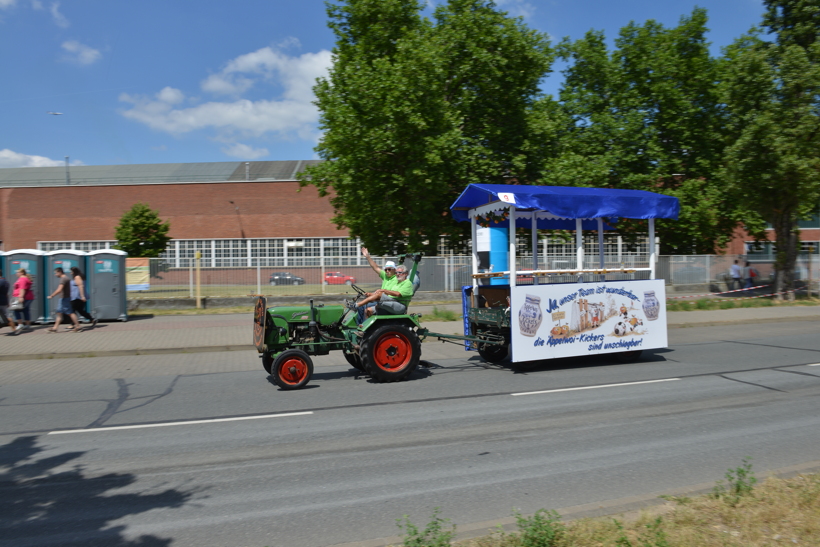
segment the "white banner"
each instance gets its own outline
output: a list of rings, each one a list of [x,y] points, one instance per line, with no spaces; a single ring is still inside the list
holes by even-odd
[[[530,285],[511,288],[512,362],[519,362],[553,358],[661,348],[667,347],[667,334],[664,280],[644,280],[640,281],[613,281],[576,284]]]

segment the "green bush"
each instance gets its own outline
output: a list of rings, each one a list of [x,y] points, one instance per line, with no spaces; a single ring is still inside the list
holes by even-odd
[[[449,547],[451,542],[455,535],[456,529],[453,525],[451,530],[445,530],[444,527],[450,520],[439,518],[440,508],[436,507],[433,512],[432,519],[427,525],[424,531],[419,531],[418,527],[412,523],[407,515],[403,515],[403,519],[397,519],[397,526],[404,531],[403,544],[406,547]]]
[[[522,547],[555,547],[565,532],[565,527],[560,521],[560,516],[557,512],[540,509],[533,516],[528,518],[523,516],[519,512],[514,512],[519,530],[519,545]]]

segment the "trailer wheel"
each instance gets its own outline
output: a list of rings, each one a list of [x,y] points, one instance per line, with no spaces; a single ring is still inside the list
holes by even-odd
[[[478,348],[478,352],[482,359],[490,363],[495,364],[505,359],[509,353],[509,344],[505,344],[501,345],[479,344]]]
[[[415,370],[418,365],[421,353],[421,345],[416,333],[405,326],[392,324],[378,327],[363,340],[361,353],[363,363],[374,380],[378,382],[390,382],[402,380]]]
[[[355,353],[343,353],[344,356],[348,363],[355,368],[360,371],[365,372],[365,369],[362,363],[362,361],[359,355]]]
[[[273,358],[270,353],[263,353],[262,358],[262,362],[264,370],[269,374],[272,372]]]
[[[632,350],[634,351],[620,352],[615,354],[616,360],[621,363],[631,363],[637,361],[640,357],[643,350]]]
[[[301,350],[295,349],[291,349],[283,352],[276,357],[273,362],[271,375],[275,384],[283,390],[292,390],[304,387],[309,381],[312,376],[313,370],[313,364],[311,359],[308,354]]]

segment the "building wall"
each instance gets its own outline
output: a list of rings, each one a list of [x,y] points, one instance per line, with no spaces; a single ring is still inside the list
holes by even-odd
[[[747,254],[746,242],[752,242],[753,240],[743,228],[736,228],[732,239],[725,249],[725,254],[743,256]],[[810,229],[801,229],[800,234],[800,242],[817,242],[820,241],[820,229]],[[775,242],[775,231],[770,229],[767,232],[768,241]],[[817,253],[818,245],[814,243],[815,251]]]
[[[319,197],[314,187],[299,188],[298,182],[274,181],[97,186],[33,187],[0,189],[0,239],[5,250],[36,247],[37,241],[74,241],[114,239],[114,230],[121,216],[135,203],[144,202],[157,211],[163,221],[170,221],[170,236],[175,239],[302,237],[348,237],[347,230],[337,230],[331,219],[333,211],[328,199]]]

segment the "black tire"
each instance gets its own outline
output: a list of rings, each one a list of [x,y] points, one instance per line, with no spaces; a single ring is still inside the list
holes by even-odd
[[[478,352],[481,358],[490,363],[495,364],[504,360],[509,355],[509,345],[505,343],[502,345],[479,344],[478,348]]]
[[[277,283],[275,280],[271,280],[270,283],[270,285],[274,286],[278,284]]]
[[[634,351],[621,352],[615,354],[615,359],[620,363],[629,363],[636,362],[641,356],[643,350],[632,350]]]
[[[292,284],[295,285],[299,285],[299,281],[297,280],[293,280]]]
[[[355,368],[360,371],[365,372],[365,369],[362,363],[361,359],[359,355],[354,353],[343,353],[344,356],[348,363]]]
[[[262,356],[262,362],[264,370],[269,374],[272,372],[273,358],[270,353],[264,353]]]
[[[329,285],[328,281],[326,280],[324,280],[323,283],[323,285]]]
[[[376,382],[390,382],[399,381],[405,378],[417,368],[421,353],[421,344],[416,333],[407,327],[402,325],[389,324],[377,327],[367,334],[361,346],[361,355],[363,364],[367,371]]]
[[[350,280],[346,280],[345,283],[348,286],[350,286],[354,283]]]
[[[290,390],[299,389],[305,386],[311,379],[313,372],[313,364],[311,359],[308,354],[301,350],[295,349],[291,349],[283,352],[276,357],[273,362],[271,374],[274,383],[282,390]]]

